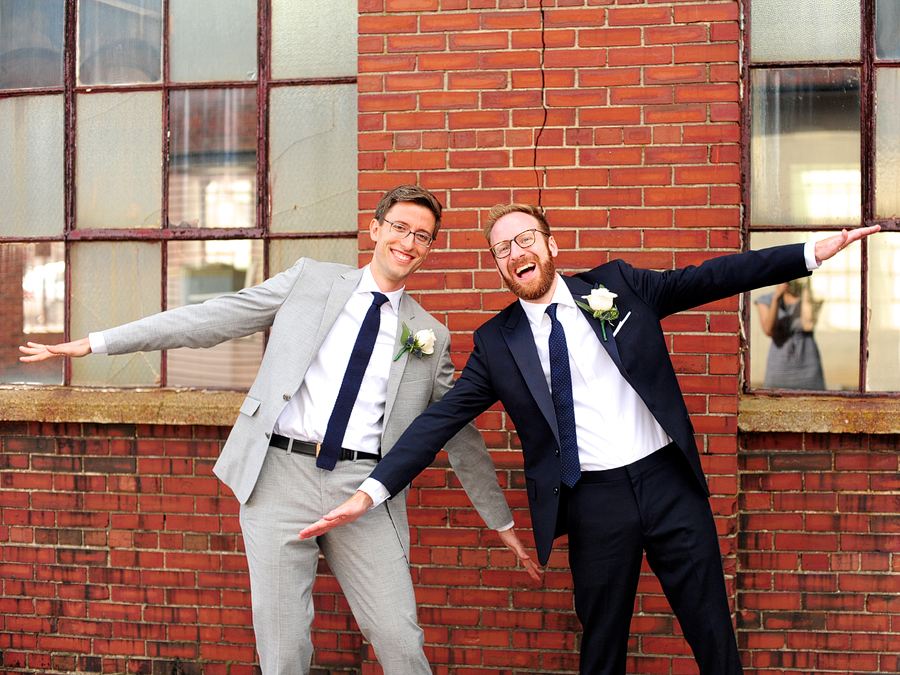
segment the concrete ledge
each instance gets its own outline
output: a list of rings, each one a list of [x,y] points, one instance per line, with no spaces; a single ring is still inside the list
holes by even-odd
[[[772,432],[851,434],[900,434],[900,399],[872,398],[817,397],[809,396],[786,397],[755,395],[745,395],[740,398],[738,413],[738,431],[751,433]]]
[[[32,421],[56,423],[141,424],[232,426],[247,392],[238,391],[147,388],[125,389],[4,386],[0,388],[0,421]]]

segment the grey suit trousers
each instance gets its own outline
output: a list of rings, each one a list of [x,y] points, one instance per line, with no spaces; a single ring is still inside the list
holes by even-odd
[[[373,460],[339,461],[332,472],[315,467],[315,458],[270,447],[253,493],[241,509],[240,517],[250,573],[253,620],[261,668],[264,675],[308,675],[313,651],[310,630],[314,614],[312,595],[320,549],[337,579],[364,636],[370,641],[386,675],[432,675],[423,651],[424,635],[417,622],[414,593],[406,554],[384,503],[353,523],[333,530],[314,540],[299,540],[299,531],[351,497],[376,464]]]

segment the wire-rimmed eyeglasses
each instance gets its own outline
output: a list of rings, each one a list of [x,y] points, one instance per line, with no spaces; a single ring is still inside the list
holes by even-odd
[[[522,231],[510,240],[505,240],[498,242],[489,248],[496,259],[501,259],[510,255],[512,248],[512,242],[514,242],[521,248],[528,248],[533,245],[536,239],[535,233],[538,232],[550,236],[541,230],[535,228]]]
[[[413,232],[407,225],[400,223],[390,221],[385,219],[384,222],[388,223],[393,234],[400,239],[404,239],[412,232],[415,242],[425,247],[430,247],[436,237],[424,232]]]

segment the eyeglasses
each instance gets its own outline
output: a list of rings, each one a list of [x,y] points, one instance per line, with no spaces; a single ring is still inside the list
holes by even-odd
[[[501,259],[509,256],[512,249],[512,242],[514,242],[521,248],[528,248],[533,245],[536,239],[535,233],[539,232],[548,236],[547,233],[537,229],[528,229],[518,234],[511,240],[506,240],[498,242],[489,248],[496,259]]]
[[[383,221],[389,224],[391,232],[400,239],[404,239],[412,232],[415,242],[425,247],[430,247],[436,237],[424,232],[413,232],[407,225],[386,220]]]

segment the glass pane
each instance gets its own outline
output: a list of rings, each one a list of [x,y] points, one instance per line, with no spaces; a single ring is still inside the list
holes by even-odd
[[[358,267],[358,244],[356,238],[344,239],[283,239],[271,240],[269,248],[269,275],[273,276],[288,269],[301,257],[307,257],[319,261],[335,262],[344,264],[354,267]]]
[[[876,0],[876,57],[880,59],[900,59],[900,3],[896,0]]]
[[[64,245],[60,243],[41,242],[30,244],[0,245],[0,315],[3,319],[0,334],[0,383],[63,384],[63,364],[61,358],[26,364],[20,362],[18,347],[28,341],[55,344],[63,341],[65,292],[64,269]]]
[[[890,69],[878,69],[876,83],[877,106],[876,111],[876,151],[875,156],[876,178],[876,216],[883,218],[893,218],[900,214],[900,70]]]
[[[860,80],[856,68],[815,69],[757,70],[751,74],[751,216],[754,225],[833,224],[859,225],[861,216],[860,123]]]
[[[250,228],[256,226],[256,89],[221,89],[172,91],[170,97],[169,206],[169,226],[182,227]]]
[[[867,378],[866,387],[867,391],[900,391],[900,234],[883,232],[869,238],[868,316],[869,320]]]
[[[270,119],[270,163],[272,214],[271,228],[273,232],[302,232],[355,231],[357,227],[357,196],[356,85],[325,85],[272,89],[271,94]]]
[[[860,56],[860,9],[859,0],[751,0],[751,58],[752,62],[858,60]]]
[[[353,76],[357,74],[358,5],[357,0],[272,0],[272,76],[276,79]]]
[[[162,139],[161,100],[159,92],[138,92],[130,94],[82,94],[77,96],[76,228],[160,228]]]
[[[161,81],[162,28],[162,0],[79,0],[78,39],[78,83],[83,85],[152,83]]]
[[[64,228],[63,157],[64,132],[63,99],[61,95],[7,98],[0,100],[0,129],[5,130],[0,136],[0,156],[3,160],[3,168],[0,172],[0,236],[37,237],[63,234]]]
[[[780,290],[775,287],[762,288],[751,293],[750,324],[750,385],[755,388],[792,389],[819,389],[823,383],[826,390],[859,390],[859,357],[861,248],[859,243],[855,243],[830,260],[811,276]],[[751,233],[750,248],[757,249],[792,243],[814,242],[835,234],[831,232],[809,233]],[[761,323],[771,307],[775,292],[785,291],[777,305],[777,311],[770,335],[764,332]]]
[[[63,44],[65,19],[64,0],[4,0],[0,5],[0,89],[14,89],[63,86]]]
[[[170,80],[174,82],[255,80],[257,76],[257,0],[169,0],[169,35]]]
[[[231,293],[262,282],[262,241],[235,240],[231,241],[191,241],[169,242],[168,247],[167,299],[169,308],[196,304],[225,293]],[[231,388],[249,388],[258,370],[263,350],[263,333],[228,341],[208,349],[180,349],[168,351],[167,382],[169,386],[197,386]]]
[[[95,332],[120,325],[159,312],[161,308],[161,249],[158,243],[118,242],[79,242],[72,245],[70,261],[72,266],[71,331],[72,340],[84,337],[90,332]],[[116,356],[98,355],[72,360],[72,385],[157,385],[160,378],[160,356],[157,351]]]

